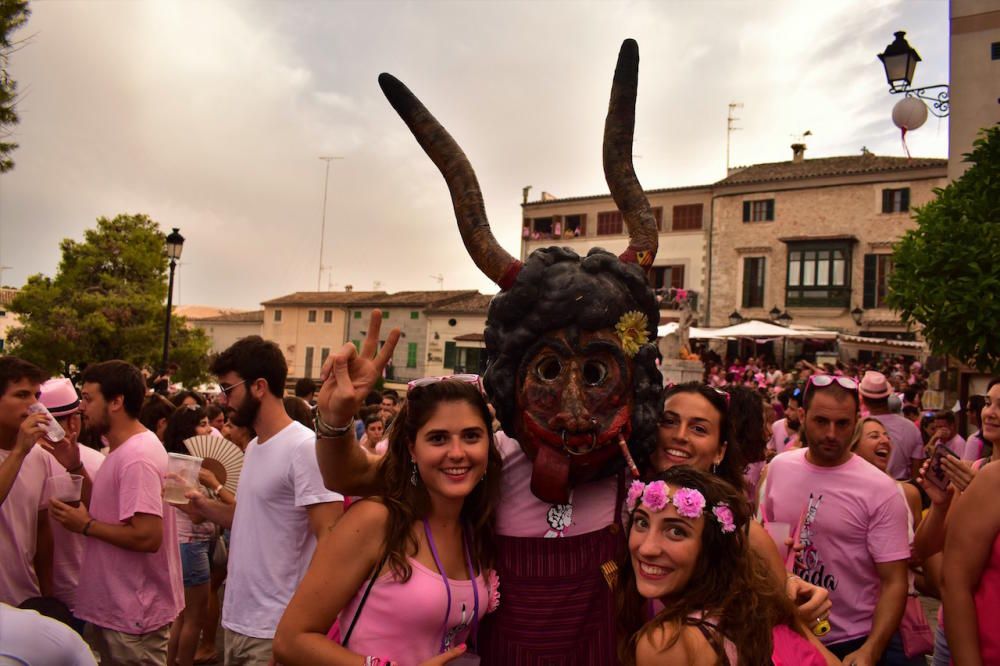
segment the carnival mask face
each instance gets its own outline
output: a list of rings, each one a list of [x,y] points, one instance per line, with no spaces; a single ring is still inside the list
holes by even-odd
[[[532,490],[538,497],[555,502],[567,501],[570,486],[593,476],[612,456],[621,455],[618,445],[619,434],[627,440],[631,432],[633,396],[631,369],[620,340],[612,330],[584,331],[576,335],[562,329],[551,333],[539,342],[534,352],[526,355],[519,372],[518,403],[520,415],[518,441],[533,463]]]

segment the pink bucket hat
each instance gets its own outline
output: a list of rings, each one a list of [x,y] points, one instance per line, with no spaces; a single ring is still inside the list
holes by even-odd
[[[893,391],[891,386],[883,373],[875,371],[866,371],[863,377],[859,387],[860,394],[864,397],[875,399],[885,398],[891,395]]]
[[[66,378],[54,378],[43,383],[40,389],[39,401],[45,406],[54,417],[62,417],[70,415],[79,411],[80,402],[79,397],[71,381]]]

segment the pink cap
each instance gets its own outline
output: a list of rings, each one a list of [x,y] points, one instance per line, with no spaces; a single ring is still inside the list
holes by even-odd
[[[859,386],[860,394],[864,397],[875,399],[885,398],[891,395],[893,391],[891,386],[883,373],[875,371],[866,371]]]
[[[75,388],[70,380],[66,378],[52,378],[41,385],[39,400],[53,416],[58,417],[68,416],[79,411],[80,401]]]

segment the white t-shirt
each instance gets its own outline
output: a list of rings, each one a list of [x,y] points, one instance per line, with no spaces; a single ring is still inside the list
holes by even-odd
[[[38,665],[97,666],[93,655],[81,637],[69,627],[56,620],[46,617],[32,610],[24,610],[0,603],[0,657],[11,657],[33,666]]]
[[[224,627],[240,634],[258,638],[273,638],[278,622],[307,568],[317,543],[308,522],[307,506],[317,504],[343,501],[343,495],[325,489],[316,458],[316,438],[313,431],[294,421],[262,445],[255,437],[247,446],[239,485],[232,532],[222,623]]]
[[[39,518],[40,512],[47,511],[48,501],[46,480],[62,468],[41,446],[35,445],[25,457],[18,474],[5,501],[0,508],[0,597],[0,601],[15,606],[28,598],[40,596],[39,584],[34,565],[37,548]],[[0,462],[9,458],[10,451],[0,449]],[[47,512],[40,517],[48,521]]]

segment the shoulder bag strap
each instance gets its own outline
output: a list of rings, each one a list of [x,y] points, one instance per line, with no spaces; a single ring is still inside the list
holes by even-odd
[[[364,606],[371,590],[377,578],[380,571],[385,564],[388,558],[387,553],[380,562],[376,566],[370,579],[354,616],[348,629],[344,635],[341,645],[347,648],[347,644]]]

